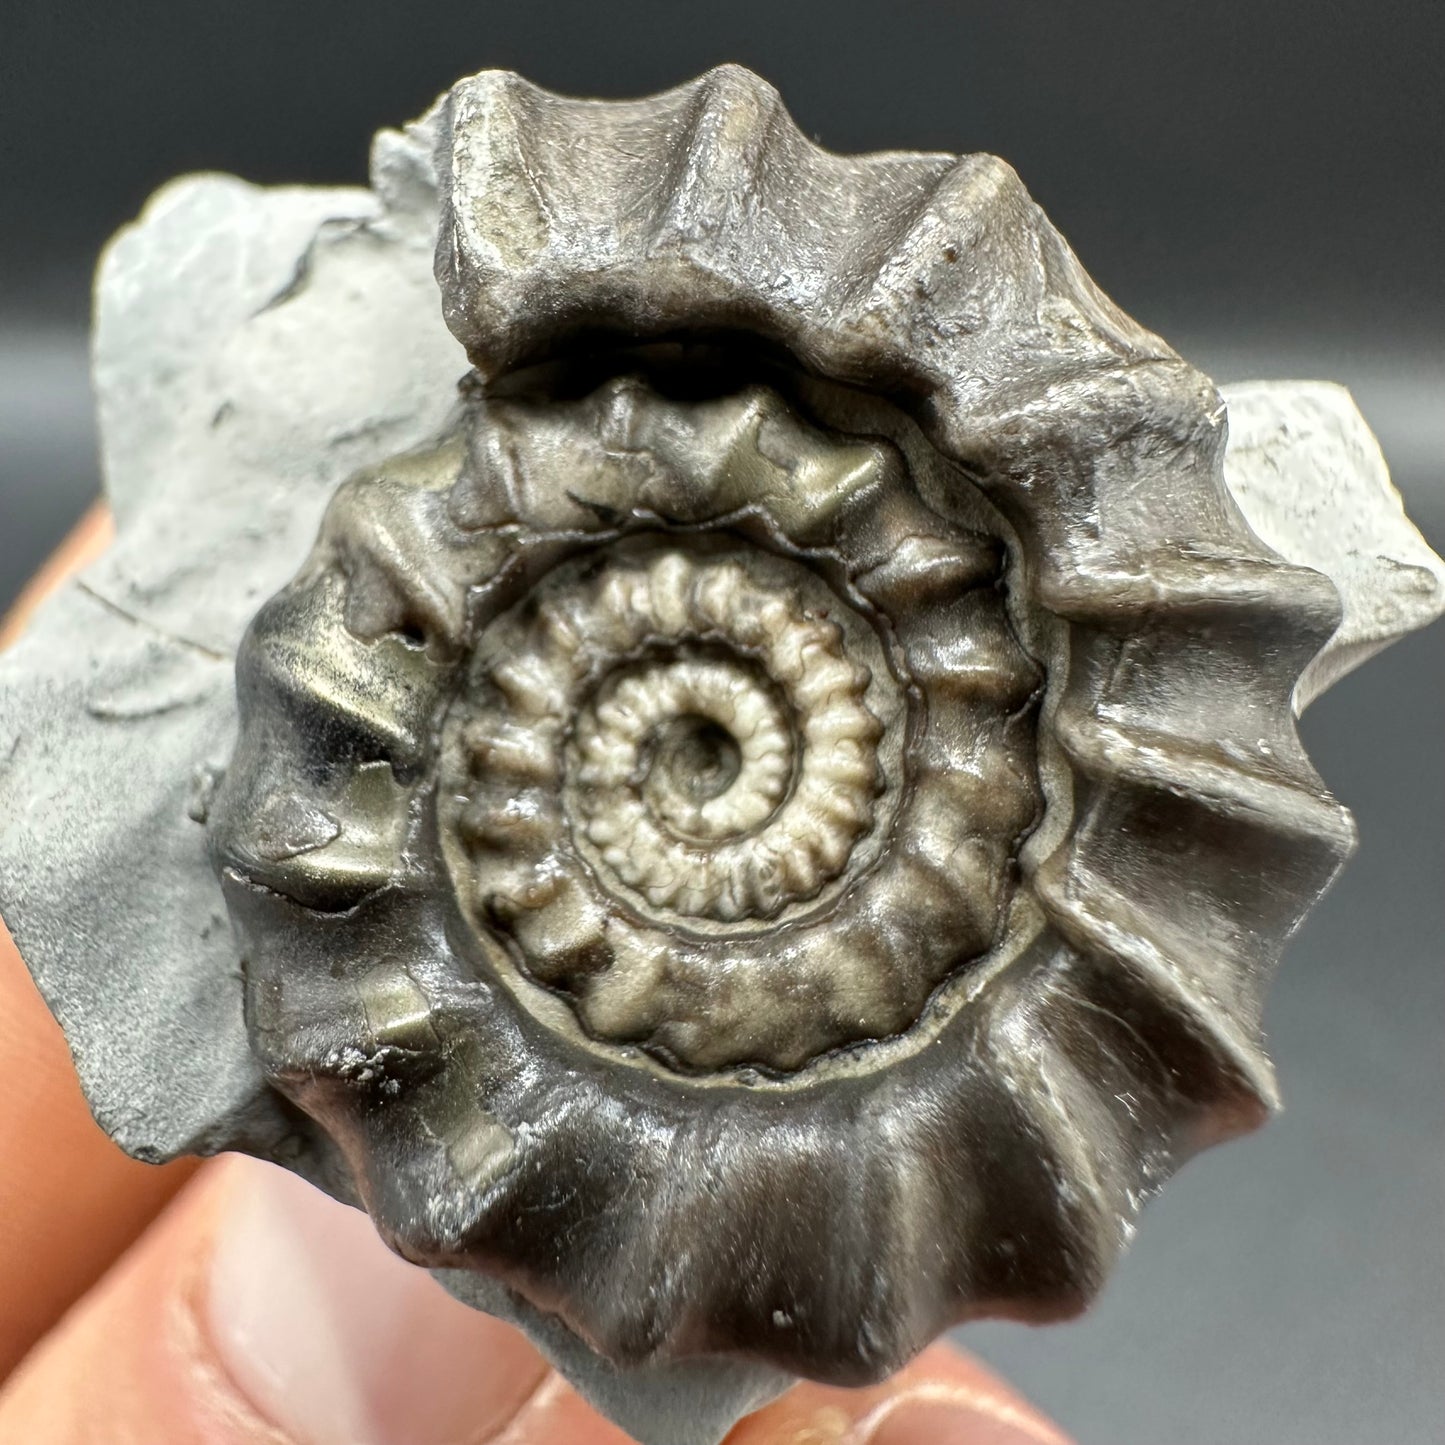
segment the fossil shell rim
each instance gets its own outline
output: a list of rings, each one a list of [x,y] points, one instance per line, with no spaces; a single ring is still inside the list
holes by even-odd
[[[1222,484],[1223,410],[1213,386],[1101,297],[1006,166],[990,157],[832,157],[805,141],[758,79],[728,67],[647,103],[605,105],[560,100],[508,76],[482,75],[455,88],[443,115],[443,218],[438,263],[448,321],[487,381],[562,351],[584,323],[645,339],[695,330],[756,332],[834,382],[866,386],[904,405],[939,452],[964,468],[1017,533],[1031,605],[1057,630],[1041,734],[1061,786],[1021,862],[1042,926],[1030,944],[921,1049],[868,1076],[843,1073],[817,1088],[716,1091],[584,1059],[552,1072],[535,1067],[539,1025],[486,998],[489,1053],[480,1056],[462,1022],[480,1003],[428,978],[429,1009],[409,1024],[456,1065],[368,1117],[364,1149],[347,1148],[377,1223],[414,1259],[490,1270],[615,1361],[736,1352],[820,1378],[858,1382],[895,1369],[945,1326],[980,1312],[1043,1320],[1075,1312],[1098,1287],[1144,1200],[1190,1152],[1258,1124],[1275,1099],[1259,1036],[1260,977],[1350,849],[1351,827],[1302,754],[1289,706],[1294,683],[1338,622],[1338,598],[1319,574],[1282,564],[1244,525]],[[339,963],[381,930],[438,928],[418,892],[375,894],[332,916],[227,874],[232,916],[254,947],[300,944]],[[351,1084],[335,1082],[330,1123],[355,1142]],[[455,1126],[416,1154],[422,1105]],[[380,1047],[422,1054],[401,1025]],[[570,238],[602,237],[584,258]]]

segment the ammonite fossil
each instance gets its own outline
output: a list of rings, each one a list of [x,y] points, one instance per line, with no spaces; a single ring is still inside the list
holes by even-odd
[[[1445,605],[1445,574],[1402,516],[1373,443],[1343,392],[1306,383],[1219,390],[1100,295],[1005,164],[987,156],[832,156],[804,139],[757,77],[731,67],[640,103],[570,102],[498,73],[463,80],[419,125],[377,139],[373,192],[260,191],[214,176],[169,187],[106,260],[96,355],[120,543],[3,664],[5,914],[70,1038],[97,1117],[141,1158],[236,1147],[281,1161],[370,1212],[385,1238],[467,1300],[521,1322],[603,1408],[658,1445],[708,1441],[793,1374],[857,1383],[891,1372],[948,1325],[985,1313],[1042,1321],[1078,1312],[1130,1237],[1141,1205],[1190,1153],[1258,1125],[1276,1097],[1259,1038],[1261,992],[1282,945],[1351,849],[1351,824],[1300,750],[1294,713],[1338,674]]]

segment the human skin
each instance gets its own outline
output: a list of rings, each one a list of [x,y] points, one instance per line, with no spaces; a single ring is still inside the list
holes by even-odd
[[[65,1044],[7,934],[0,926],[0,1057],[7,1063],[0,1136],[0,1440],[78,1445],[625,1445],[627,1436],[590,1410],[517,1331],[451,1300],[427,1274],[389,1253],[365,1218],[272,1166],[238,1158],[150,1167],[126,1158],[89,1117]],[[1021,1445],[1021,1441],[1068,1445],[1062,1434],[979,1363],[939,1343],[882,1386],[854,1391],[803,1383],[734,1428],[728,1445]],[[0,649],[12,642],[41,598],[103,551],[113,535],[109,515],[98,505],[85,516],[0,625]]]

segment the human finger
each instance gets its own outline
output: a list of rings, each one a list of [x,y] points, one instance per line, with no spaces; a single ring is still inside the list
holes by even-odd
[[[1069,1445],[1068,1437],[977,1360],[941,1341],[881,1385],[852,1391],[804,1382],[763,1411],[743,1421],[728,1438],[727,1445],[905,1445]]]
[[[181,1445],[471,1445],[545,1439],[549,1445],[622,1445],[626,1437],[579,1405],[519,1332],[450,1298],[426,1273],[387,1251],[364,1214],[340,1205],[276,1167],[234,1157],[207,1166],[114,1269],[30,1356],[0,1395],[0,1439],[83,1445],[122,1439]]]

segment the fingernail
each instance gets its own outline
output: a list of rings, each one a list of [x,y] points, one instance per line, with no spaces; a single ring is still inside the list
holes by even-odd
[[[259,1414],[300,1445],[478,1445],[506,1426],[545,1374],[544,1364],[517,1331],[454,1301],[426,1273],[388,1251],[363,1212],[341,1205],[281,1169],[237,1160],[215,1240],[203,1312],[217,1353],[238,1388]]]
[[[1070,1445],[1066,1437],[1027,1407],[1004,1397],[965,1390],[955,1390],[934,1398],[903,1398],[864,1437],[864,1445]]]

